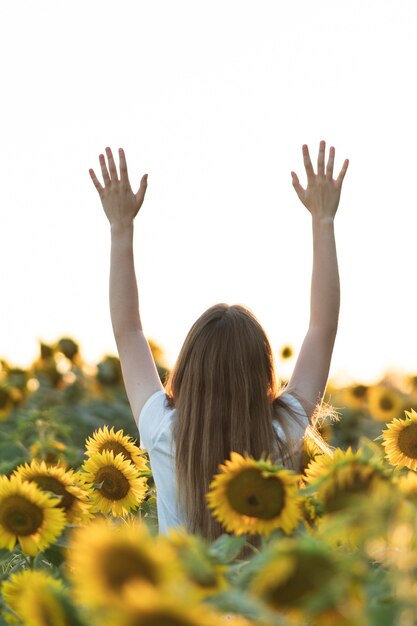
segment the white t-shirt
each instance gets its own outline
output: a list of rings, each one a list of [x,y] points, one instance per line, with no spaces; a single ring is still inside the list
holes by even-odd
[[[160,534],[166,534],[170,528],[186,524],[177,505],[176,490],[175,452],[172,437],[172,428],[175,411],[167,405],[165,392],[161,390],[154,393],[146,402],[139,416],[138,423],[141,449],[147,450],[157,492],[157,506],[159,529]],[[294,419],[290,414],[281,409],[280,414],[287,420],[286,427],[290,437],[294,442],[298,442],[304,437],[308,424],[307,415],[298,400],[289,394],[284,394],[283,397],[288,405],[298,416],[299,420]],[[273,424],[280,437],[285,441],[285,434],[280,424],[274,419]],[[297,452],[295,458],[297,462]]]

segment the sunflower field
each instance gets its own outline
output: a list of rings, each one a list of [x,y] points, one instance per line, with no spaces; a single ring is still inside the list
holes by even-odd
[[[314,437],[306,437],[301,475],[265,460],[232,453],[217,470],[206,496],[209,510],[223,526],[224,534],[211,543],[180,528],[164,536],[158,534],[155,489],[147,455],[138,447],[137,434],[124,389],[118,358],[109,355],[93,366],[83,362],[77,343],[66,336],[52,345],[41,344],[39,358],[25,370],[0,361],[0,626],[212,626],[226,623],[235,626],[412,626],[417,624],[417,376],[388,376],[374,385],[354,384],[345,387],[329,383],[325,407],[318,419],[320,433],[330,448],[325,454]],[[157,364],[162,361],[158,346],[151,344]],[[283,358],[291,358],[291,348],[287,348]],[[159,365],[161,380],[167,372]]]

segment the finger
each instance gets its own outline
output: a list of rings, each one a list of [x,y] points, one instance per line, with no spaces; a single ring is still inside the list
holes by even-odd
[[[124,150],[121,148],[119,148],[119,158],[120,176],[120,180],[125,184],[129,185],[128,174],[127,165]]]
[[[308,180],[309,180],[314,177],[314,172],[309,153],[308,147],[305,143],[302,148],[303,159],[305,168],[307,175]]]
[[[100,153],[99,158],[99,160],[105,186],[110,186],[111,182],[109,174],[107,168],[104,155]]]
[[[112,181],[114,182],[118,182],[118,177],[116,168],[114,160],[111,149],[108,146],[106,149],[106,154],[108,159],[110,175]]]
[[[101,195],[104,190],[104,189],[97,178],[93,169],[89,168],[89,173],[94,185],[96,188],[99,194]]]
[[[321,140],[319,145],[319,149],[317,165],[317,171],[318,175],[323,176],[324,176],[325,151],[325,141]]]
[[[347,170],[349,165],[349,161],[350,160],[346,159],[343,164],[342,168],[336,181],[336,185],[339,186],[341,186],[345,176]]]
[[[329,157],[326,170],[326,177],[331,180],[333,177],[334,162],[335,156],[335,149],[332,145],[329,152]]]
[[[147,184],[148,174],[144,174],[142,177],[139,189],[137,193],[136,194],[136,198],[141,205],[144,199],[147,187]]]
[[[300,183],[297,175],[295,172],[291,172],[293,186],[296,192],[300,199],[303,195],[304,195],[305,191],[303,187],[302,187]]]

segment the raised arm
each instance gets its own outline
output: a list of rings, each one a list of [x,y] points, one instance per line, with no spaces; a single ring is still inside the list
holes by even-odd
[[[307,189],[302,187],[296,174],[292,172],[293,185],[300,200],[312,215],[313,251],[313,264],[311,288],[310,320],[308,329],[288,385],[288,391],[298,397],[311,419],[317,405],[321,401],[325,391],[338,323],[340,296],[340,290],[334,228],[334,219],[339,203],[342,185],[349,163],[346,159],[337,178],[333,179],[335,149],[331,146],[326,168],[325,164],[325,141],[320,141],[316,175],[314,172],[307,145],[302,147],[304,164],[307,176]]]
[[[147,186],[147,174],[142,177],[139,189],[136,194],[132,191],[128,176],[126,161],[123,150],[119,149],[120,179],[118,176],[111,149],[106,147],[107,164],[103,154],[99,155],[99,160],[104,183],[104,188],[99,182],[93,170],[88,170],[100,197],[104,211],[110,223],[111,233],[111,254],[109,296],[112,326],[120,359],[125,387],[134,417],[137,422],[142,408],[147,399],[156,391],[163,388],[147,341],[144,335],[140,318],[138,292],[134,266],[133,245],[134,220],[143,203]]]

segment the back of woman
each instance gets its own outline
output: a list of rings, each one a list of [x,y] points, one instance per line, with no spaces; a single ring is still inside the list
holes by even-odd
[[[138,423],[142,446],[148,450],[158,490],[160,529],[164,532],[170,527],[183,523],[191,530],[212,539],[220,534],[222,527],[209,515],[205,496],[210,483],[220,464],[229,457],[231,451],[250,455],[255,458],[268,457],[291,468],[299,469],[301,444],[308,421],[305,411],[298,401],[287,394],[278,397],[271,347],[263,329],[250,311],[239,305],[218,304],[206,311],[195,323],[189,333],[166,386],[166,393],[156,392],[142,410]]]
[[[267,455],[278,462],[295,463],[293,446],[289,440],[291,419],[285,419],[282,405],[280,411],[276,400],[278,395],[271,348],[265,333],[253,314],[244,307],[219,304],[210,308],[196,321],[187,337],[169,381],[167,389],[170,405],[176,408],[173,432],[175,451],[177,482],[181,487],[178,494],[181,509],[185,511],[190,530],[202,532],[204,536],[212,538],[219,533],[218,524],[208,515],[205,498],[210,483],[219,466],[233,451],[259,458]],[[299,441],[308,423],[305,412],[299,416],[300,427],[295,434]],[[293,424],[297,423],[294,415]]]

